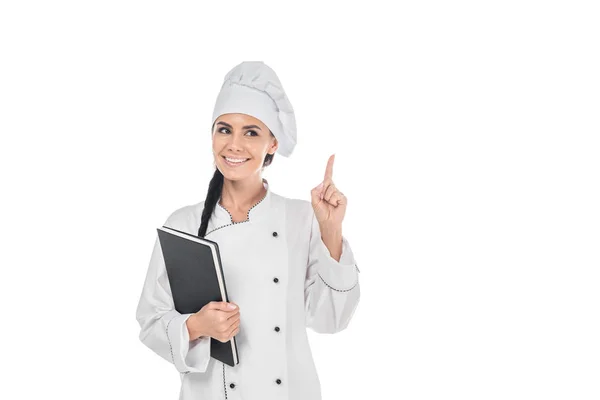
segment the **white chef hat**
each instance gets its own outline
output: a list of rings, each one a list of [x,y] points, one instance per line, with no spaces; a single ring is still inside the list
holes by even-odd
[[[294,110],[284,91],[280,81],[274,71],[262,61],[244,61],[228,72],[216,101],[212,119],[213,124],[219,116],[229,113],[241,113],[253,116],[265,124],[272,132],[279,144],[277,152],[286,157],[291,155],[297,142],[296,125]]]

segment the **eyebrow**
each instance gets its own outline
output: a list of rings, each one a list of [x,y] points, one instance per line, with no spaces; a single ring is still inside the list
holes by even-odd
[[[261,128],[255,125],[245,125],[247,126],[243,126],[242,129],[246,129],[255,128],[259,130],[261,130]],[[216,124],[219,125],[223,125],[229,128],[233,128],[231,125],[225,122],[220,121]]]

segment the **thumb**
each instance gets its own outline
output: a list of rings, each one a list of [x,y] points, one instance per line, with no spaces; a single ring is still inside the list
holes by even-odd
[[[211,305],[210,309],[215,309],[225,311],[229,311],[233,310],[237,308],[237,306],[231,303],[225,302],[224,301],[218,302],[214,302],[214,301],[210,303]]]
[[[323,186],[323,182],[316,187],[311,190],[311,197],[313,204],[317,204],[321,200],[320,196]]]

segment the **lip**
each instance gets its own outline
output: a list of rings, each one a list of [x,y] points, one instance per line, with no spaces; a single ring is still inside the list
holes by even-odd
[[[247,158],[246,161],[239,163],[231,163],[228,161],[227,160],[225,156],[222,156],[224,161],[226,165],[232,168],[235,168],[240,166],[244,164],[249,160]]]

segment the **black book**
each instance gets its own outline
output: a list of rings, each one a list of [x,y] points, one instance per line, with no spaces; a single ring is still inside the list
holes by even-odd
[[[175,309],[182,314],[195,313],[211,301],[222,301],[229,302],[228,298],[218,244],[213,241],[171,228],[164,226],[157,229],[174,302]],[[235,337],[224,343],[210,337],[211,357],[231,366],[236,366],[239,362]]]

